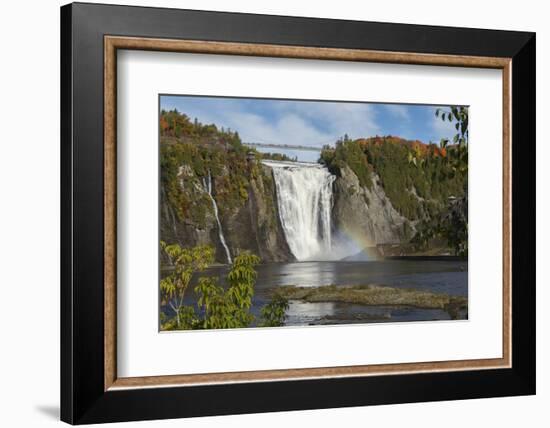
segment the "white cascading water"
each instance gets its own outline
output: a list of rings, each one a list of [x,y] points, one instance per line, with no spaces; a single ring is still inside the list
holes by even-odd
[[[221,243],[225,250],[228,264],[232,264],[232,260],[228,246],[227,246],[223,232],[223,229],[219,217],[217,204],[212,194],[212,180],[210,172],[209,173],[207,179],[203,178],[203,186],[206,192],[209,196],[212,202],[216,221],[217,222],[219,238]]]
[[[263,161],[264,164],[272,168],[276,186],[278,207],[280,219],[288,245],[296,259],[300,261],[326,257],[330,252],[332,244],[331,227],[332,195],[332,185],[335,178],[323,165],[298,162]]]

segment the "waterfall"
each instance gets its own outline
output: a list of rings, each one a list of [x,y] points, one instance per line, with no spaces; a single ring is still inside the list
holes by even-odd
[[[332,185],[335,178],[324,166],[317,164],[294,162],[263,161],[264,164],[272,168],[277,194],[277,201],[280,219],[286,239],[290,249],[298,261],[320,257],[328,258],[332,245],[331,217],[332,203]]]
[[[209,171],[207,179],[203,178],[203,186],[206,192],[209,196],[212,202],[213,206],[214,213],[218,228],[218,233],[220,241],[225,250],[228,263],[231,265],[232,261],[229,249],[226,243],[224,235],[223,230],[219,217],[217,204],[212,194],[212,180],[210,171]]]

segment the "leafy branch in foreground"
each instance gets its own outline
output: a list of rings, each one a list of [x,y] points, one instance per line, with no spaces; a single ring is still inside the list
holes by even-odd
[[[261,310],[261,315],[263,320],[260,325],[262,327],[274,327],[283,326],[286,315],[286,311],[289,307],[288,300],[284,297],[277,294],[272,298],[271,302],[264,306]]]
[[[454,171],[458,173],[467,175],[468,169],[468,139],[469,135],[468,128],[468,108],[460,106],[452,106],[447,109],[438,108],[435,113],[436,117],[440,117],[442,121],[446,121],[453,123],[455,128],[456,132],[452,140],[452,146],[449,145],[449,140],[445,138],[441,139],[440,146],[445,149],[449,146],[453,149],[448,151],[447,161]]]
[[[161,281],[161,305],[168,305],[176,315],[168,319],[165,314],[161,313],[161,330],[241,328],[248,327],[254,322],[254,316],[250,313],[257,274],[255,268],[260,262],[259,257],[249,252],[244,252],[236,257],[227,276],[228,289],[219,285],[216,277],[199,277],[194,290],[197,298],[196,307],[183,304],[186,291],[194,273],[202,271],[212,263],[214,251],[209,247],[196,247],[192,249],[183,249],[177,244],[167,245],[161,241],[161,247],[168,257],[173,266],[172,272]],[[274,297],[273,301],[261,309],[262,318],[258,326],[283,326],[285,317],[285,312],[289,305],[285,298]]]
[[[167,245],[164,241],[161,241],[160,246],[168,258],[173,268],[169,275],[164,278],[160,281],[161,304],[169,306],[175,314],[177,327],[182,327],[185,320],[191,316],[188,309],[184,309],[184,300],[187,289],[194,273],[205,269],[214,261],[214,252],[212,248],[207,246],[200,246],[190,249],[181,248],[178,244]]]
[[[252,304],[252,300],[257,273],[254,268],[260,261],[256,255],[246,252],[236,257],[228,276],[229,287],[225,291],[222,286],[218,286],[215,278],[201,278],[195,290],[198,296],[198,301],[197,305],[202,314],[197,320],[193,328],[213,329],[234,328],[248,327],[254,318],[249,311]]]

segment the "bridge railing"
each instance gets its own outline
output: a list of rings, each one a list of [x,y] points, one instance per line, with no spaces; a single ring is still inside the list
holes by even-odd
[[[282,144],[265,143],[253,142],[244,142],[243,144],[250,147],[255,147],[272,148],[277,149],[294,150],[317,151],[319,152],[322,151],[323,147],[311,146],[294,145]]]

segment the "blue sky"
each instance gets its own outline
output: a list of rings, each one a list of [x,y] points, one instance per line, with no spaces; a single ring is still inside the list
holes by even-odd
[[[410,139],[417,139],[427,143],[431,141],[437,143],[443,138],[452,138],[455,132],[454,125],[435,117],[436,106],[393,104],[282,100],[272,99],[234,98],[190,96],[161,96],[161,109],[170,110],[174,108],[194,119],[206,124],[213,123],[217,126],[238,131],[243,141],[320,147],[325,144],[332,144],[346,133],[351,138],[369,137],[376,135],[392,135]],[[294,153],[301,160],[315,160],[315,152]]]

